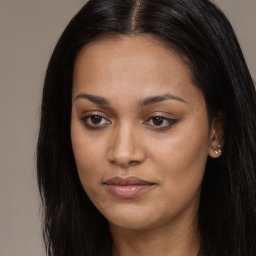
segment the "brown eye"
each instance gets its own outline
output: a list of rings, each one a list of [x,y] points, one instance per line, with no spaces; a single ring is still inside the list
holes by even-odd
[[[144,123],[146,124],[152,127],[152,128],[160,130],[161,129],[167,129],[169,128],[177,122],[179,120],[173,119],[172,119],[162,116],[155,116],[150,118]]]
[[[163,124],[164,120],[164,118],[162,117],[156,117],[152,118],[152,120],[153,124],[157,126],[161,126]]]
[[[89,115],[87,116],[86,116],[81,119],[84,124],[87,128],[93,129],[102,128],[106,127],[109,123],[110,125],[110,121],[109,121],[105,118],[103,116],[97,115]]]
[[[95,125],[100,124],[103,118],[101,116],[95,115],[96,116],[91,116],[91,123]]]

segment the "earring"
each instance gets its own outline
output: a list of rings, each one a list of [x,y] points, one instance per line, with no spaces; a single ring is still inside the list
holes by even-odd
[[[216,154],[221,154],[222,152],[222,148],[220,144],[218,144],[217,149],[215,151]]]

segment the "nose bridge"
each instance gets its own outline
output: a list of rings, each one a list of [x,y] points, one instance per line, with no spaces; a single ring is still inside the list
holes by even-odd
[[[113,163],[117,164],[121,166],[129,166],[132,164],[138,163],[144,160],[144,153],[142,147],[141,142],[138,137],[139,137],[138,130],[135,126],[127,122],[123,122],[118,125],[114,131],[113,136],[111,140],[111,146],[109,154],[109,160]]]

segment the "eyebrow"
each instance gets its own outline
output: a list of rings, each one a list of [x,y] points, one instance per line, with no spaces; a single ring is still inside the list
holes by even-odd
[[[106,99],[104,97],[98,96],[87,94],[81,93],[83,94],[79,94],[75,97],[74,101],[75,101],[82,98],[85,99],[87,99],[92,102],[100,105],[110,105],[110,102]]]
[[[147,98],[142,101],[140,101],[140,106],[144,106],[143,107],[157,103],[167,100],[175,100],[185,103],[187,102],[183,99],[179,97],[169,94],[165,94],[163,95],[155,96],[151,96]]]
[[[179,97],[169,94],[163,94],[165,95],[150,96],[146,98],[139,102],[139,105],[142,107],[146,107],[146,106],[161,102],[165,101],[166,100],[176,100],[185,103],[187,102],[183,99]],[[99,105],[105,105],[109,106],[110,105],[110,101],[104,97],[93,95],[81,93],[76,96],[74,100],[75,101],[82,98],[82,99],[86,99],[90,101]]]

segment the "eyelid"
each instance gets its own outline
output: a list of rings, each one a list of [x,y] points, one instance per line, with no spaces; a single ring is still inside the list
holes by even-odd
[[[86,112],[82,114],[84,115],[80,118],[84,125],[89,129],[95,130],[99,129],[103,129],[104,128],[110,124],[111,124],[111,123],[108,118],[104,117],[101,112],[100,114],[98,113],[94,113],[96,112],[92,113],[90,110],[90,112]],[[88,124],[86,121],[90,119],[91,117],[95,117],[96,116],[101,117],[101,118],[106,120],[107,121],[106,123],[108,124]],[[86,113],[88,114],[85,114]]]
[[[163,114],[163,112],[154,112],[146,116],[148,117],[144,118],[144,120],[146,119],[147,120],[142,123],[147,125],[151,128],[155,130],[166,130],[170,128],[176,123],[179,121],[177,118],[171,118],[166,116],[167,114],[167,113]],[[97,111],[86,111],[88,112],[84,112],[82,117],[80,118],[81,120],[88,129],[96,130],[99,129],[103,129],[112,123],[109,119],[104,116],[104,113]],[[103,124],[91,124],[87,123],[87,119],[88,120],[92,117],[94,117],[97,116],[105,120],[106,122]],[[168,122],[168,124],[163,126],[162,124],[158,125],[150,124],[150,121],[158,117],[164,120],[162,121]],[[168,113],[169,114],[170,116],[170,113]]]
[[[155,112],[155,114],[148,117],[144,123],[143,121],[143,123],[148,125],[152,127],[152,129],[157,130],[166,130],[170,128],[176,123],[179,121],[177,118],[173,119],[175,118],[171,118],[164,116],[166,115],[160,114],[156,114]],[[169,124],[165,126],[150,125],[149,122],[151,119],[158,117],[159,117],[168,122]]]
[[[149,113],[148,113],[145,118],[156,117],[154,116],[159,116],[172,119],[178,119],[178,115],[174,113],[165,111],[153,111]]]

